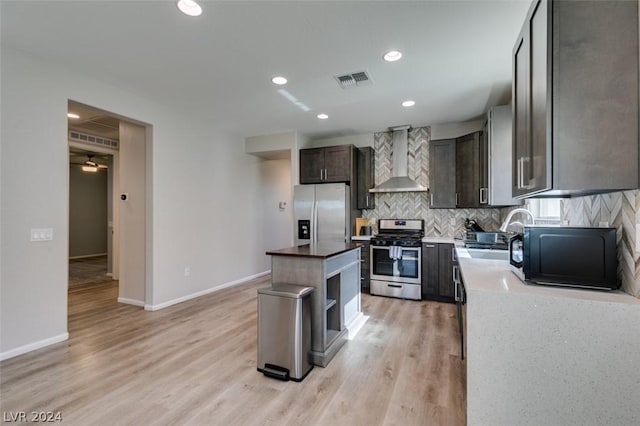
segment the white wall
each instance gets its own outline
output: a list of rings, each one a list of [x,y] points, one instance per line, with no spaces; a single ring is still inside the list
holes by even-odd
[[[431,140],[438,140],[455,138],[481,130],[483,122],[483,120],[476,120],[467,122],[436,124],[430,126],[431,136]]]
[[[264,227],[263,234],[265,251],[293,246],[293,209],[290,171],[291,163],[289,159],[270,160],[261,162],[261,180],[264,185],[263,195],[262,222]],[[265,266],[270,269],[270,257],[266,256]],[[279,208],[279,202],[287,203],[283,210]]]
[[[67,103],[70,99],[153,125],[153,147],[149,160],[152,164],[151,191],[152,258],[150,264],[154,290],[148,293],[146,303],[155,307],[256,274],[264,271],[264,252],[250,243],[261,230],[259,223],[261,192],[259,159],[245,154],[243,139],[219,132],[211,123],[211,117],[201,116],[201,112],[173,110],[170,105],[162,105],[105,83],[97,77],[83,75],[71,69],[56,66],[3,46],[1,53],[2,154],[1,159],[1,252],[2,262],[0,298],[0,356],[5,358],[66,337],[67,327],[68,180]],[[29,243],[29,228],[50,227],[54,229],[54,241]],[[184,277],[185,266],[191,267],[191,277]]]
[[[306,140],[304,148],[324,147],[329,146],[352,144],[358,147],[374,146],[374,133],[367,133],[363,134],[352,135],[321,139]]]

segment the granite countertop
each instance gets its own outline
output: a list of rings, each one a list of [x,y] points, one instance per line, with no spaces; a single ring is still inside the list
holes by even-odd
[[[343,243],[329,243],[309,244],[268,251],[267,250],[266,255],[285,256],[304,257],[327,258],[352,250],[362,247],[362,244],[354,242],[345,242]]]
[[[528,284],[520,280],[511,270],[508,261],[502,260],[473,259],[465,248],[458,246],[456,250],[460,269],[467,293],[474,292],[489,292],[513,295],[532,295],[615,303],[622,303],[640,306],[640,300],[619,290],[611,291],[592,290]]]

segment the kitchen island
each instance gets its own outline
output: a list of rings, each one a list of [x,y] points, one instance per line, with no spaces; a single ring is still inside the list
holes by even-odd
[[[543,425],[591,425],[610,424],[623,425],[640,424],[640,373],[640,300],[620,291],[609,292],[525,284],[511,272],[507,261],[472,259],[465,248],[457,248],[459,265],[467,296],[466,314],[467,334],[467,425]]]
[[[311,354],[313,364],[324,367],[328,364],[345,342],[350,333],[355,333],[362,324],[363,320],[360,297],[360,243],[332,243],[330,244],[309,244],[265,252],[271,256],[271,271],[273,287],[279,284],[294,284],[312,287],[316,290],[311,295],[311,315],[312,331]]]

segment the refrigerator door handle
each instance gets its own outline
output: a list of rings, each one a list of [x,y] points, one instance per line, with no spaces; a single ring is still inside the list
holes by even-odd
[[[313,244],[317,243],[318,239],[318,204],[317,200],[314,200],[312,210],[312,233],[311,231],[312,236],[311,243]]]

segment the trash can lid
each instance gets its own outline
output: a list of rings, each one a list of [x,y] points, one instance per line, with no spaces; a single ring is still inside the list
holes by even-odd
[[[263,294],[283,297],[296,298],[302,298],[306,296],[311,294],[315,289],[312,287],[290,284],[279,283],[281,284],[272,284],[272,286],[258,289],[258,294]]]

